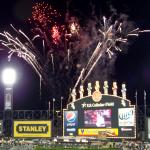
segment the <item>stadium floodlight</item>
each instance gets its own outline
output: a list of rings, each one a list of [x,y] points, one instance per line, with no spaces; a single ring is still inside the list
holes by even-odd
[[[7,68],[6,68],[2,71],[1,75],[1,79],[4,85],[4,120],[2,121],[7,122],[11,120],[12,120],[12,115],[13,117],[12,113],[13,107],[13,85],[15,84],[16,80],[16,72],[13,68],[9,67]],[[5,137],[6,136],[11,136],[12,134],[12,122],[8,123],[10,124],[7,123],[3,125],[3,129]]]
[[[16,71],[12,68],[7,68],[3,70],[2,75],[2,80],[4,84],[4,85],[9,86],[13,86],[16,80]]]
[[[13,68],[9,67],[7,68],[5,68],[2,72],[1,76],[3,84],[5,85],[4,92],[4,110],[12,110],[13,106],[13,85],[15,84],[16,80],[16,72]]]

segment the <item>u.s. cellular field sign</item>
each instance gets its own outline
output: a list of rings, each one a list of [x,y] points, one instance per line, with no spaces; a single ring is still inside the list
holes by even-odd
[[[50,138],[51,136],[51,121],[43,120],[45,121],[34,121],[36,120],[30,121],[26,121],[22,120],[20,121],[14,121],[13,130],[14,130],[13,133],[15,134],[13,134],[15,138]]]
[[[127,98],[126,100],[126,95],[123,95],[123,97],[117,96],[117,95],[114,90],[112,95],[111,95],[107,93],[102,94],[99,90],[95,91],[90,95],[85,97],[82,94],[80,99],[76,99],[67,105],[67,109],[64,109],[63,114],[63,130],[64,136],[95,136],[99,137],[103,135],[107,138],[136,138],[136,120],[135,109],[135,105],[131,105],[131,100],[130,102]]]

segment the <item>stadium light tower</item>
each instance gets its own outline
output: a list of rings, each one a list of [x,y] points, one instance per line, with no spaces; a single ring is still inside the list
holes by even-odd
[[[57,135],[55,133],[55,126],[54,122],[55,118],[55,98],[53,98],[53,128],[52,126],[53,130],[53,134],[54,132],[53,136]]]
[[[16,71],[12,68],[7,68],[3,70],[2,73],[2,81],[5,86],[4,93],[4,110],[12,110],[13,104],[12,106],[13,100],[13,85],[15,84],[16,80]]]
[[[11,137],[12,135],[12,127],[13,119],[12,115],[13,111],[12,113],[13,107],[13,85],[15,84],[16,78],[16,71],[12,68],[8,67],[10,68],[6,68],[2,71],[1,78],[4,85],[4,108],[3,125],[3,134],[8,137]]]

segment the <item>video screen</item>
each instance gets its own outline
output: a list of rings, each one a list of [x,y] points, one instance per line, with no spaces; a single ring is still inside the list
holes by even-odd
[[[85,127],[104,127],[108,128],[111,127],[111,116],[112,114],[111,109],[100,109],[98,110],[85,110],[84,113],[84,123]]]

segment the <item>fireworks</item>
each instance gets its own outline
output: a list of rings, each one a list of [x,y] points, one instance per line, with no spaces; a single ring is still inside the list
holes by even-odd
[[[72,22],[69,26],[71,34],[74,35],[74,34],[78,34],[79,30],[79,26],[76,22]]]
[[[32,25],[32,30],[35,35],[34,38],[39,38],[42,40],[43,48],[43,52],[44,53],[40,52],[40,56],[44,63],[46,64],[48,64],[46,63],[50,61],[46,59],[51,59],[53,73],[54,71],[54,60],[53,53],[57,44],[59,43],[61,36],[60,31],[61,29],[62,28],[57,25],[57,21],[61,18],[58,17],[62,16],[53,8],[48,4],[44,2],[42,3],[35,3],[32,8],[32,16],[29,20]]]
[[[81,73],[75,85],[75,88],[81,79],[82,83],[84,83],[97,63],[99,59],[105,55],[105,53],[107,53],[110,59],[114,54],[115,51],[122,51],[121,47],[119,46],[122,44],[126,44],[128,41],[128,37],[131,36],[137,36],[142,32],[150,32],[149,30],[146,30],[140,31],[139,28],[132,30],[125,34],[124,30],[127,28],[127,24],[124,24],[124,22],[121,22],[121,23],[117,20],[116,20],[113,25],[111,20],[104,17],[103,16],[103,21],[102,25],[98,30],[100,34],[99,39],[97,46],[93,52],[92,55],[89,60],[87,64],[84,68],[84,71],[82,71],[82,74]],[[82,77],[80,76],[82,75]]]
[[[54,73],[54,61],[53,54],[51,54],[51,58],[53,71]]]
[[[55,44],[56,45],[58,46],[58,42],[59,43],[61,38],[61,34],[60,31],[62,30],[61,26],[58,26],[57,23],[60,18],[61,15],[54,9],[48,4],[44,2],[42,3],[35,3],[33,7],[32,8],[32,16],[29,20],[32,25],[32,30],[35,35],[35,37],[39,37],[42,39],[43,47],[43,55],[42,55],[47,62],[47,56],[51,59],[51,60],[53,68],[54,71],[54,68],[53,53],[56,48]],[[50,57],[48,55],[51,54]]]
[[[18,30],[11,25],[15,31],[15,35],[16,33],[20,35],[21,35],[20,39],[17,37],[15,37],[10,33],[4,31],[3,33],[0,33],[1,37],[2,35],[4,39],[2,40],[1,41],[2,44],[9,49],[8,55],[8,59],[10,62],[12,55],[16,53],[18,57],[20,57],[22,58],[33,67],[37,74],[39,75],[40,79],[44,80],[43,79],[42,73],[43,75],[43,70],[41,66],[38,62],[37,59],[38,61],[38,56],[36,54],[36,50],[34,45],[27,35],[23,32],[20,30]]]
[[[77,78],[75,85],[72,89],[74,90],[80,83],[84,83],[89,76],[96,65],[100,59],[105,58],[113,59],[117,51],[119,52],[123,51],[122,44],[126,45],[128,41],[129,37],[137,36],[141,33],[145,32],[149,32],[149,30],[145,30],[141,31],[137,28],[132,30],[128,30],[128,24],[126,19],[121,21],[118,19],[113,22],[111,16],[108,20],[105,16],[99,23],[95,20],[89,20],[84,26],[84,21],[80,18],[73,17],[68,15],[66,20],[61,15],[47,3],[43,2],[44,3],[35,3],[32,9],[32,16],[29,20],[32,26],[33,36],[31,40],[25,33],[20,30],[18,30],[12,26],[13,30],[16,33],[14,34],[6,32],[0,33],[2,37],[2,44],[9,48],[9,52],[8,59],[10,60],[13,54],[17,54],[18,56],[22,58],[32,66],[39,76],[39,77],[43,79],[43,74],[46,74],[49,79],[50,85],[54,91],[51,92],[59,91],[57,89],[62,89],[64,86],[69,89],[74,83],[74,80]],[[36,43],[40,50],[39,51],[35,45]],[[81,25],[80,26],[79,21],[81,21]],[[37,43],[40,41],[41,39],[41,43]],[[79,74],[79,77],[76,75]]]
[[[51,31],[52,35],[51,34],[53,41],[53,43],[57,44],[58,43],[60,39],[60,35],[58,27],[56,26],[57,25],[53,26]]]
[[[56,23],[55,20],[59,15],[60,17],[60,14],[48,4],[44,2],[42,3],[36,3],[32,8],[32,18],[31,18],[28,20],[32,23],[33,22],[37,27],[42,26],[44,28],[45,28],[50,24],[54,24]]]

